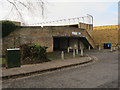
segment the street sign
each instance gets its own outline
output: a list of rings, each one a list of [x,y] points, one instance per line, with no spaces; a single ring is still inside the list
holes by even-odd
[[[80,35],[82,33],[78,32],[72,32],[73,35]]]

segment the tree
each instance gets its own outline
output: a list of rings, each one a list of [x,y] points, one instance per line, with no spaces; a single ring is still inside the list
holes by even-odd
[[[19,17],[22,22],[24,22],[24,20],[22,12],[26,9],[28,13],[29,11],[29,14],[33,14],[33,15],[37,14],[42,15],[42,18],[44,18],[45,12],[44,14],[46,6],[45,3],[48,3],[44,0],[45,1],[41,0],[33,0],[35,1],[29,0],[6,0],[8,3],[12,5],[12,9],[11,7],[10,13],[11,13],[15,10],[17,16]]]

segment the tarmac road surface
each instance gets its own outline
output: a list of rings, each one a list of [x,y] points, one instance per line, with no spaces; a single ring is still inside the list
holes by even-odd
[[[1,84],[3,84],[3,88],[114,88],[118,87],[118,53],[106,52],[92,51],[90,52],[86,51],[85,53],[89,54],[90,55],[96,56],[99,60],[91,64],[86,65],[68,69],[60,70],[50,73],[48,73],[40,75],[40,74],[27,77],[25,77],[17,79],[13,79],[5,81]]]

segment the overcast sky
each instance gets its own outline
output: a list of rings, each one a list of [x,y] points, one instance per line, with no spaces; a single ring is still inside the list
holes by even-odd
[[[45,0],[47,1],[45,10],[45,14],[44,21],[50,21],[62,19],[74,18],[79,17],[86,16],[86,14],[89,14],[93,16],[94,18],[94,26],[112,25],[117,25],[118,23],[118,0],[97,0],[97,2],[94,0],[89,0],[89,3],[88,0]],[[20,17],[17,16],[14,9],[11,11],[10,11],[12,7],[11,4],[7,3],[6,0],[0,0],[0,11],[3,11],[1,12],[0,13],[0,20],[9,19],[7,20],[21,21]],[[23,9],[22,8],[23,14],[22,12],[24,21],[27,24],[31,24],[38,23],[42,21],[42,18],[41,13],[35,13],[35,15],[34,16],[34,12],[31,14],[25,11],[27,10]]]

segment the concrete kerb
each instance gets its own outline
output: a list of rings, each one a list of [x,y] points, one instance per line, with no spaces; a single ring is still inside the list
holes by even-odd
[[[89,58],[89,60],[84,62],[77,63],[64,66],[52,68],[40,70],[26,73],[22,73],[14,75],[2,76],[2,80],[7,80],[13,78],[11,79],[23,77],[25,76],[28,76],[36,74],[41,74],[46,72],[58,70],[70,67],[81,65],[85,64],[98,60],[96,57],[87,55]]]
[[[104,51],[106,50],[102,51],[103,52],[109,52],[113,53],[119,51],[117,50],[111,50],[113,51],[109,50]]]
[[[88,51],[87,49],[88,52],[92,52],[90,51],[95,52],[97,51],[101,52],[112,52],[110,53],[118,52],[118,49],[110,51],[112,50],[108,49],[102,49],[99,51],[99,50],[95,49],[92,51],[92,50]]]

